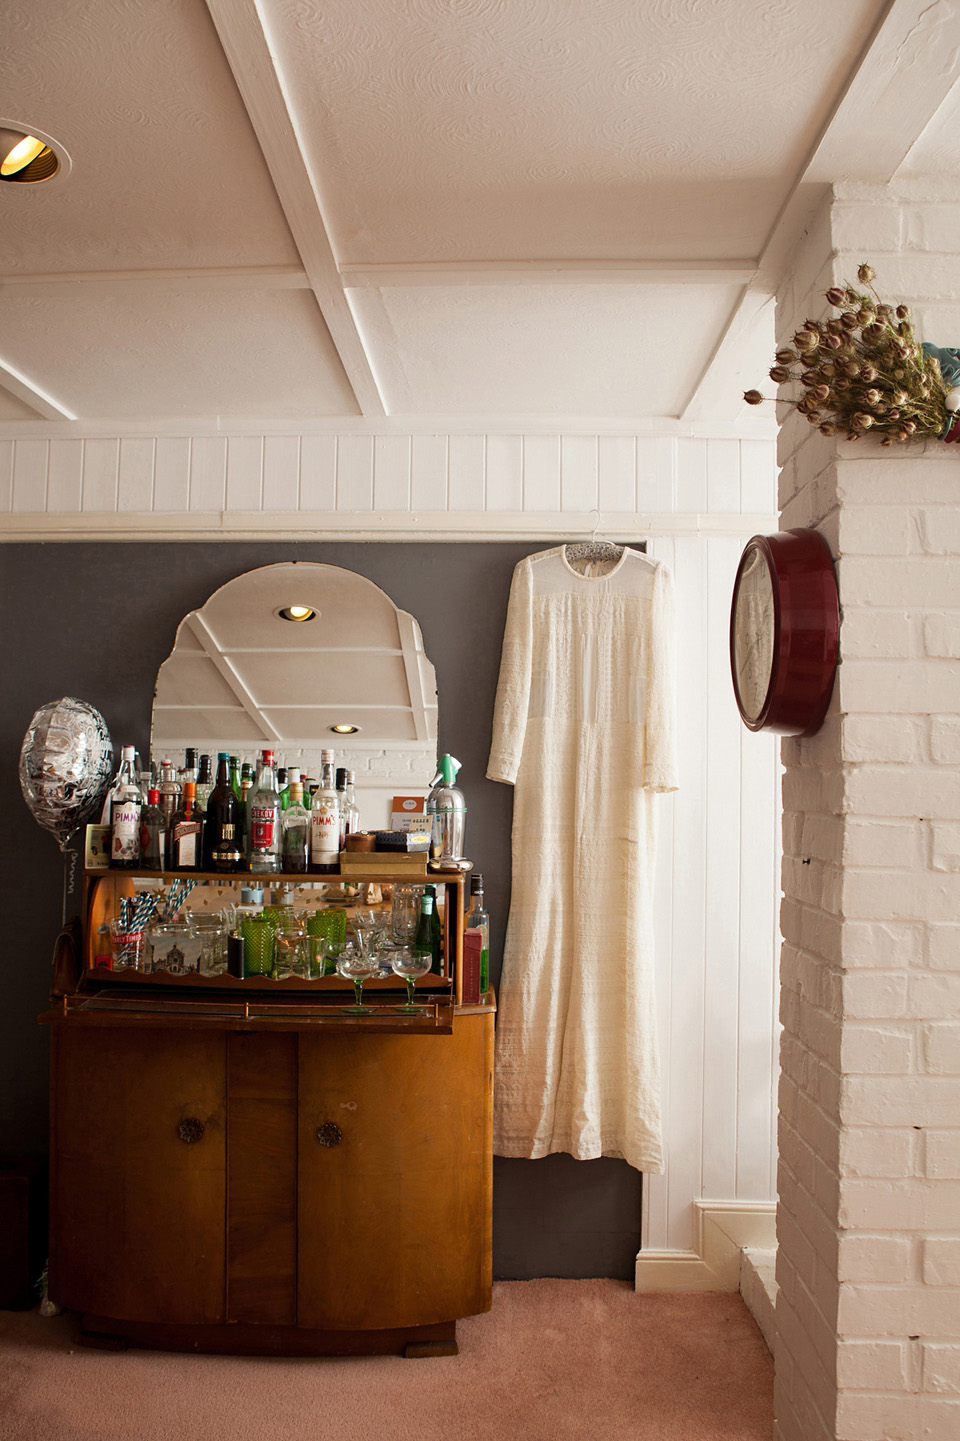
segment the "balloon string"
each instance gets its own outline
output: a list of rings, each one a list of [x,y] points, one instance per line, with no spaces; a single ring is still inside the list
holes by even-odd
[[[65,925],[67,920],[67,910],[68,898],[73,894],[76,871],[79,856],[78,851],[66,851],[68,861],[64,875],[64,890],[62,912],[62,924]]]

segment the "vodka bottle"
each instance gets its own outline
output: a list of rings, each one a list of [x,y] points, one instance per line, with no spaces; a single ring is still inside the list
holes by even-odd
[[[221,752],[218,758],[217,781],[207,803],[205,827],[207,862],[212,870],[219,872],[234,872],[241,868],[243,857],[243,848],[239,817],[239,802],[230,782],[229,754]]]
[[[465,922],[465,929],[479,928],[482,935],[480,989],[483,995],[489,988],[489,916],[484,906],[484,879],[482,874],[474,872],[471,876],[470,885],[471,889],[470,906]]]
[[[135,747],[123,746],[121,765],[112,799],[110,819],[111,833],[110,867],[124,869],[136,869],[140,863],[140,826],[142,799],[139,783],[134,771]]]
[[[164,816],[159,804],[160,794],[158,789],[149,789],[147,804],[142,807],[140,823],[140,865],[144,870],[164,871],[166,862],[166,825]]]
[[[306,874],[308,870],[311,822],[311,814],[302,801],[302,787],[299,781],[293,781],[290,786],[291,797],[281,816],[281,864],[284,874]]]
[[[275,756],[273,750],[264,750],[256,783],[247,800],[247,827],[250,870],[256,873],[277,873],[280,868],[280,797],[277,789],[274,765]]]
[[[321,755],[321,777],[319,786],[314,794],[311,815],[310,872],[328,875],[339,871],[339,808],[334,775],[334,754],[332,750],[322,750]]]

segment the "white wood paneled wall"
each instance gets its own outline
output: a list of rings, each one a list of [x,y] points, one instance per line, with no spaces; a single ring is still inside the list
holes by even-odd
[[[731,589],[739,554],[750,533],[776,528],[773,440],[625,434],[451,434],[347,433],[60,436],[53,427],[26,438],[0,438],[0,539],[255,538],[283,535],[416,539],[550,538],[590,530],[649,538],[650,549],[676,573],[681,790],[662,800],[656,930],[667,1170],[644,1186],[644,1250],[668,1266],[653,1276],[675,1285],[669,1257],[696,1258],[698,1201],[769,1204],[775,1195],[776,985],[779,829],[779,758],[775,741],[745,731],[735,709],[728,673],[727,630]]]
[[[770,516],[775,508],[772,441],[612,434],[303,434],[44,436],[0,439],[0,527],[8,538],[42,534],[36,516],[57,517],[62,533],[91,534],[91,526],[123,534],[135,525],[147,533],[198,532],[198,521],[233,535],[254,522],[261,536],[300,518],[325,519],[338,529],[368,521],[395,530],[412,514],[431,517],[437,530],[449,532],[478,514],[514,534],[523,533],[518,517],[538,528],[561,516],[582,517],[596,510],[623,523],[637,511],[658,521],[684,516],[704,522],[740,514]]]

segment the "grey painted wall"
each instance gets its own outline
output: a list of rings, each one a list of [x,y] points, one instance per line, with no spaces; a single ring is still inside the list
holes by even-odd
[[[62,696],[77,696],[102,712],[116,747],[133,742],[146,754],[155,674],[172,647],[178,622],[224,582],[254,567],[285,560],[326,561],[365,574],[418,620],[439,682],[439,752],[450,751],[464,763],[459,782],[468,803],[467,852],[484,874],[491,919],[491,972],[497,982],[509,899],[512,790],[484,779],[509,586],[515,564],[545,543],[438,544],[362,543],[11,544],[0,547],[4,695],[0,716],[0,860],[4,874],[7,922],[0,927],[0,965],[4,999],[0,1019],[0,1159],[23,1153],[46,1154],[48,1092],[46,1031],[35,1023],[47,1000],[53,943],[60,925],[68,871],[54,838],[34,821],[19,791],[18,760],[23,737],[35,709]],[[612,1276],[631,1280],[639,1241],[641,1176],[624,1162],[611,1159],[582,1162],[558,1154],[539,1161],[495,1160],[495,1274],[501,1278]]]

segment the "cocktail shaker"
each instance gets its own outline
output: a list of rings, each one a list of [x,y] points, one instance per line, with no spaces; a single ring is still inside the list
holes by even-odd
[[[426,809],[431,831],[431,851],[434,865],[442,869],[458,870],[464,868],[463,848],[466,806],[465,798],[455,784],[461,763],[447,753],[441,759],[440,768],[432,783],[432,788],[427,799]]]

